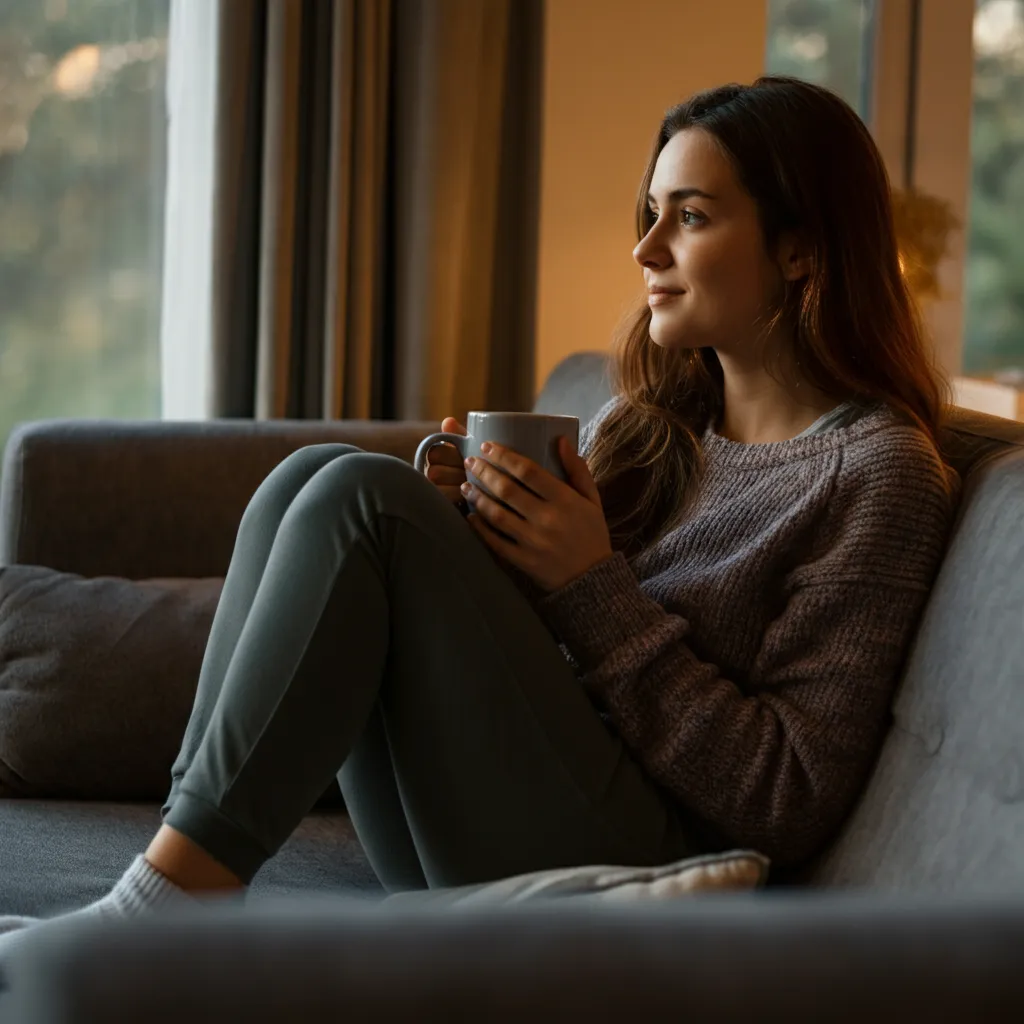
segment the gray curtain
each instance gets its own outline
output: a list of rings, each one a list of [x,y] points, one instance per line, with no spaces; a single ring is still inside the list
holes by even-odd
[[[227,417],[436,419],[478,408],[528,409],[532,403],[539,160],[542,0],[219,0],[216,182],[214,203],[213,368],[210,415]]]

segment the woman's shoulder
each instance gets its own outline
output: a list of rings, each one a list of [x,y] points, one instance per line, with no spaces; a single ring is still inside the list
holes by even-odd
[[[959,495],[959,477],[943,460],[926,432],[886,410],[872,412],[873,429],[863,429],[843,446],[837,472],[819,529],[816,556],[802,571],[809,578],[827,578],[889,583],[921,589],[929,586],[948,539]]]
[[[944,506],[954,503],[959,495],[960,483],[958,475],[944,460],[935,444],[926,432],[886,406],[878,406],[862,419],[863,429],[851,432],[842,451],[837,489],[856,492],[865,500],[904,497],[909,499],[935,497]]]

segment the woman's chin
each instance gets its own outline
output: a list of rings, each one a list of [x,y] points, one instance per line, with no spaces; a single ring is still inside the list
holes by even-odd
[[[686,332],[680,325],[658,324],[653,321],[648,331],[651,339],[658,347],[670,350],[690,349],[698,347],[693,337]]]

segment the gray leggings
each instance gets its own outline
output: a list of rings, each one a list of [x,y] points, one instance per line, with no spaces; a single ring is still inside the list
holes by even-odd
[[[261,484],[244,514],[204,657],[195,705],[175,766],[163,819],[247,882],[278,850],[337,775],[355,830],[380,881],[388,891],[466,884],[538,869],[579,864],[656,864],[692,853],[671,803],[644,775],[595,711],[542,620],[454,508],[433,485],[402,460],[337,443],[304,447],[284,460]]]

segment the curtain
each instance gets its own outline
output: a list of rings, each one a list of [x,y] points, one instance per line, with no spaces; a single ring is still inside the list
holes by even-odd
[[[212,241],[212,354],[208,413],[225,417],[436,419],[477,408],[530,409],[533,397],[533,343],[538,205],[542,0],[219,0]]]

